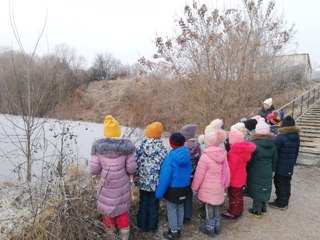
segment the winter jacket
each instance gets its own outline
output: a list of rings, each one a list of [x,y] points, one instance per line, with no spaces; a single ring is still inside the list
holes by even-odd
[[[225,149],[220,147],[207,147],[204,151],[200,158],[193,181],[193,182],[191,187],[193,191],[198,191],[198,196],[199,200],[212,205],[221,205],[224,201],[224,189],[228,186],[230,179],[230,174],[227,159],[227,153]],[[222,181],[223,169],[225,165],[225,169],[226,179],[224,183]]]
[[[134,153],[135,149],[133,144],[130,140],[114,138],[104,138],[98,140],[93,144],[91,152],[92,158],[89,165],[91,174],[100,175],[100,178],[97,189],[97,209],[103,214],[112,217],[118,216],[125,212],[129,211],[130,207],[130,201],[131,197],[129,181],[129,175],[135,173],[137,168]]]
[[[190,153],[190,158],[192,166],[191,175],[191,181],[192,181],[197,165],[201,154],[201,150],[199,144],[198,146],[197,140],[196,138],[192,138],[187,140],[186,141],[184,145],[184,146],[188,148]]]
[[[266,116],[271,113],[272,113],[273,110],[275,110],[275,108],[273,104],[270,108],[266,109],[263,108],[263,107],[259,110],[258,115],[264,118],[265,120],[266,118]]]
[[[136,151],[136,156],[138,168],[137,174],[139,179],[138,183],[138,187],[142,190],[150,192],[155,192],[158,184],[159,179],[160,169],[162,163],[167,154],[167,149],[165,148],[161,139],[153,139],[145,138],[141,143]]]
[[[169,187],[174,188],[179,188],[186,187],[190,185],[191,168],[190,154],[189,149],[183,146],[176,149],[171,150],[164,160],[161,166],[158,186],[156,190],[156,198],[159,199],[163,198],[164,195]]]
[[[300,144],[300,140],[299,133],[300,129],[296,127],[281,127],[283,128],[279,128],[279,133],[276,137],[274,143],[277,149],[278,155],[278,161],[276,167],[276,173],[282,176],[292,176],[294,167],[295,164],[298,156]]]
[[[247,175],[247,171],[246,169],[247,163],[251,158],[251,154],[256,150],[256,146],[253,143],[249,142],[242,142],[240,143],[231,144],[230,146],[230,150],[228,153],[228,161],[230,172],[230,184],[228,184],[232,187],[239,188],[243,187],[246,183]]]
[[[248,190],[250,195],[253,200],[263,202],[267,202],[270,198],[272,186],[272,173],[275,169],[276,163],[278,157],[276,148],[274,144],[273,145],[274,135],[272,134],[253,134],[250,139],[256,146],[256,151],[252,155],[252,159],[248,162],[247,169],[247,184]]]

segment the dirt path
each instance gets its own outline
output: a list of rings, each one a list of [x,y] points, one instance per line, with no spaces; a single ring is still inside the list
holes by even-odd
[[[290,203],[288,210],[284,211],[268,208],[268,215],[263,217],[262,219],[258,219],[250,215],[247,210],[252,205],[252,199],[245,197],[245,210],[241,219],[234,221],[222,220],[222,231],[221,235],[215,237],[216,240],[229,240],[233,239],[254,240],[306,240],[310,239],[315,240],[320,239],[320,222],[319,218],[320,210],[320,167],[314,167],[296,166],[292,182],[292,193]],[[195,216],[190,224],[183,227],[183,240],[211,239],[200,233],[197,229],[200,223],[199,217]],[[162,213],[160,224],[160,229],[156,234],[142,237],[145,239],[162,239],[162,231],[167,228],[167,224],[165,220],[165,212]],[[138,231],[131,237],[135,237],[139,236]],[[271,201],[275,198],[273,192]]]

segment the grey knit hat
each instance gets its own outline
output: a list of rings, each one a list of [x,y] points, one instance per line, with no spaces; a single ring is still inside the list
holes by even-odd
[[[197,130],[197,125],[195,124],[189,124],[182,127],[182,128],[180,132],[185,138],[187,140],[193,138],[195,138],[196,128]]]

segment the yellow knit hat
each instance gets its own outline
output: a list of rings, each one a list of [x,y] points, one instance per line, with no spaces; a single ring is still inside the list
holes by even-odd
[[[121,135],[121,128],[119,124],[112,116],[113,115],[107,115],[104,119],[104,136],[107,137],[111,138],[120,137]]]
[[[148,125],[145,129],[145,133],[147,138],[161,139],[161,135],[163,131],[163,127],[161,123],[159,122],[153,122],[152,124]]]

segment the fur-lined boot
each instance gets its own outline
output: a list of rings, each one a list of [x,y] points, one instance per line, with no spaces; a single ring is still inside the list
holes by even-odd
[[[130,235],[130,227],[126,228],[123,228],[119,229],[119,235],[121,240],[128,240]]]

